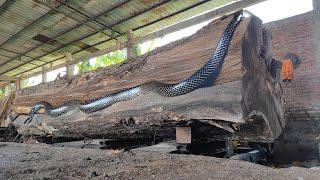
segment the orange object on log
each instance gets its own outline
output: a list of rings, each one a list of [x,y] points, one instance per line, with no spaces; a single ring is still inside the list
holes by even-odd
[[[292,59],[287,59],[283,61],[282,64],[282,71],[281,69],[282,75],[282,80],[284,81],[289,80],[290,82],[293,78],[293,64],[291,60]]]

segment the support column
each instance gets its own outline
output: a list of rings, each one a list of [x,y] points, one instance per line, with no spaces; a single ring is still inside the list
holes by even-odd
[[[19,78],[19,79],[15,81],[15,90],[17,91],[21,89],[21,78]]]
[[[121,43],[120,38],[116,38],[116,49],[121,49]]]
[[[66,55],[66,65],[67,63],[66,68],[66,74],[68,79],[72,77],[73,75],[74,69],[74,65],[70,64],[72,60],[72,54],[69,52],[67,52]]]
[[[71,78],[73,75],[74,69],[74,65],[69,63],[72,61],[72,54],[69,52],[67,52],[66,55],[66,65],[67,63],[66,70],[67,77],[68,79]]]
[[[127,59],[129,60],[137,57],[134,47],[134,46],[132,42],[133,38],[133,34],[132,30],[129,30],[127,33]]]
[[[42,83],[47,82],[47,68],[44,66],[42,66]]]

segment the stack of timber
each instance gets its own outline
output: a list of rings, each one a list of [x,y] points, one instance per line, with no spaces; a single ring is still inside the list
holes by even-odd
[[[72,112],[57,118],[52,118],[44,114],[37,114],[34,118],[34,122],[27,126],[21,126],[20,132],[25,135],[32,135],[51,134],[56,137],[67,138],[106,138],[110,139],[129,138],[167,138],[174,137],[174,127],[184,122],[193,122],[198,125],[197,131],[201,137],[207,137],[211,139],[219,139],[230,136],[246,141],[271,142],[279,136],[285,125],[283,99],[280,85],[272,79],[267,69],[267,65],[271,58],[268,45],[270,41],[268,32],[263,30],[261,20],[253,16],[244,19],[234,33],[223,67],[213,86],[196,90],[181,96],[171,97],[164,97],[151,93],[142,95],[134,99],[117,103],[107,108],[92,114],[85,114],[81,112]],[[160,48],[138,58],[129,60],[121,64],[97,70],[97,71],[76,76],[71,79],[64,78],[57,81],[45,83],[19,91],[14,99],[13,108],[16,113],[27,113],[37,101],[47,101],[55,105],[60,105],[67,101],[74,100],[85,101],[128,88],[153,80],[165,83],[177,83],[190,76],[199,69],[207,62],[215,48],[217,43],[228,23],[233,19],[229,16],[212,22],[193,35]],[[20,116],[16,123],[22,122],[27,116]]]

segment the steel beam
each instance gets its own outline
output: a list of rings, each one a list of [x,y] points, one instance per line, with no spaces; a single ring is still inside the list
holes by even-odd
[[[22,32],[30,27],[31,27],[36,24],[44,18],[49,14],[55,11],[55,8],[59,7],[62,5],[60,4],[58,5],[47,12],[45,13],[41,16],[35,20],[30,23],[22,29],[21,30],[16,32],[15,34],[5,41],[0,44],[0,48],[1,47],[8,42],[15,38],[19,36],[21,32]]]
[[[91,22],[92,21],[97,22],[99,24],[103,26],[106,26],[104,22],[99,21],[97,18],[93,18],[92,15],[84,10],[80,11],[64,2],[60,0],[58,0],[59,2],[68,8],[86,17],[87,18],[89,18]],[[111,30],[119,34],[122,34],[118,31],[111,28],[113,27],[109,28]]]
[[[91,18],[93,17],[88,17],[88,16],[82,13],[76,9],[75,9],[63,2],[59,1],[60,3],[73,11],[75,11],[80,14],[84,16],[85,16],[91,20],[89,22],[87,18],[86,20],[85,18],[84,22],[88,21],[86,24],[87,25],[85,26],[87,26],[97,31],[100,31],[95,27],[91,26],[88,24],[87,23],[91,22],[92,21],[96,21],[96,19]],[[57,9],[55,10],[62,14],[66,16],[67,17],[72,19],[80,24],[83,23],[82,21],[76,18],[75,18],[62,10]],[[44,2],[40,1],[38,2],[42,4],[47,7],[52,8],[51,6]],[[103,34],[110,37],[111,36],[103,32]],[[113,29],[110,30],[114,31]],[[116,31],[115,31],[115,32],[119,33]],[[101,25],[100,22],[99,24]],[[85,25],[85,24],[82,24],[84,25]],[[104,26],[103,24],[102,26]]]
[[[29,53],[34,50],[42,46],[43,44],[52,42],[52,41],[61,36],[72,31],[89,22],[91,21],[86,21],[82,23],[74,27],[73,27],[66,31],[59,34],[52,38],[48,41],[40,44],[40,45],[33,48],[24,53],[24,55]],[[94,17],[95,18],[97,18],[119,7],[131,1],[132,0],[128,0],[128,1],[123,2],[105,11]],[[67,45],[62,47],[61,47],[50,52],[42,56],[38,57],[37,58],[40,59],[42,57],[47,56],[47,55],[52,53],[53,52],[63,48],[67,46],[69,46]],[[15,59],[19,57],[19,56],[12,59],[1,65],[1,66],[6,64]],[[77,42],[84,39],[85,38],[80,38],[82,39],[74,41],[72,42]],[[99,32],[94,32],[96,33],[92,33],[91,35],[98,33]],[[26,64],[28,63],[32,61],[28,61]],[[74,43],[69,43],[69,45],[71,44],[73,44]],[[32,59],[36,60],[36,58],[35,58]],[[12,68],[10,71],[13,70]],[[87,37],[89,37],[88,35]],[[21,66],[18,67],[21,67],[22,65]]]
[[[21,60],[21,57],[23,57],[23,55],[19,53],[9,50],[2,48],[0,48],[0,50],[6,51],[11,53],[16,54],[21,56],[20,59],[16,59],[14,60],[20,61],[26,63],[25,61]],[[11,58],[11,57],[6,55],[0,54],[0,56],[7,57],[7,58]],[[31,62],[29,64],[37,66],[40,66]],[[44,63],[45,63],[47,62],[39,59],[36,59]],[[25,57],[32,58],[34,57],[29,56],[25,56]]]
[[[168,2],[170,2],[170,0],[166,0],[156,5],[154,5],[150,7],[145,10],[131,16],[127,18],[121,20],[103,28],[103,29],[100,30],[103,31],[123,22],[131,19],[139,15],[154,9]],[[39,59],[48,55],[54,52],[64,48],[66,47],[82,40],[98,33],[100,32],[93,32],[95,33],[91,33],[82,38],[75,40],[59,48],[57,48],[51,51],[44,55],[37,57],[35,57]],[[79,27],[84,24],[81,24],[63,33],[52,38],[52,40],[53,40],[63,35],[64,34],[69,32]],[[22,64],[10,69],[9,70],[2,73],[0,75],[8,72],[24,65],[26,64]],[[26,54],[34,50],[44,44],[44,43],[32,49],[25,53]],[[97,18],[105,13],[107,12],[105,12],[98,15],[94,18]],[[107,10],[110,11],[114,9],[112,9]],[[29,61],[27,62],[32,62],[33,60]],[[120,35],[119,35],[115,37],[119,37]],[[10,59],[7,63],[11,61]],[[115,38],[110,38],[112,39],[116,38],[114,37]],[[51,41],[46,42],[47,43]],[[124,34],[120,34],[122,35]],[[53,62],[52,60],[51,62]]]

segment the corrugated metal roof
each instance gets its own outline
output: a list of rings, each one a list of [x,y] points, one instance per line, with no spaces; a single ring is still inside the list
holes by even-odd
[[[48,63],[55,65],[63,63],[64,52],[71,52],[75,58],[112,46],[115,42],[113,36],[124,38],[125,33],[132,28],[135,36],[144,35],[183,20],[200,13],[228,3],[234,0],[6,0],[0,0],[0,75],[15,76],[23,74],[26,75],[41,70],[41,66]]]

